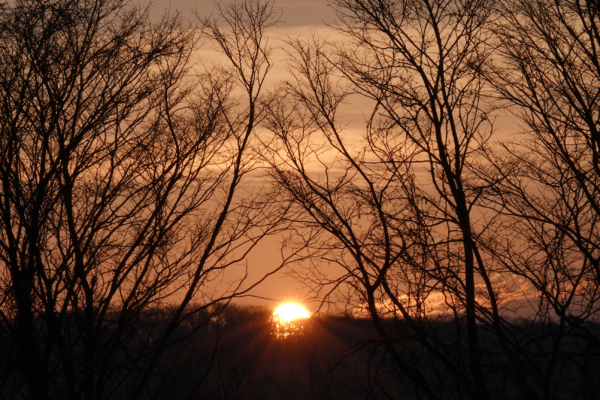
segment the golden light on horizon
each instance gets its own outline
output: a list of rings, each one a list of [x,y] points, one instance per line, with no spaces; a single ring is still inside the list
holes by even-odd
[[[292,320],[309,318],[310,314],[305,308],[300,305],[296,303],[287,303],[280,306],[275,310],[273,314],[274,318],[283,323],[288,323]]]
[[[295,303],[285,303],[277,308],[273,313],[272,322],[273,334],[278,338],[284,338],[291,335],[298,335],[303,333],[305,328],[304,320],[310,318],[310,313],[302,305]]]

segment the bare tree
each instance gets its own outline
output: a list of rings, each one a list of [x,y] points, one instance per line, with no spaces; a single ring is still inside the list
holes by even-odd
[[[181,338],[180,323],[219,301],[227,300],[248,290],[243,276],[221,288],[217,283],[228,269],[240,263],[260,239],[275,232],[279,208],[268,207],[274,201],[269,191],[249,187],[245,182],[257,166],[252,161],[250,144],[261,115],[261,87],[270,66],[264,32],[273,17],[272,9],[258,2],[244,2],[219,8],[236,40],[229,41],[219,27],[204,23],[213,30],[211,36],[232,62],[232,68],[216,66],[193,77],[190,61],[201,32],[183,24],[178,16],[166,16],[158,25],[148,22],[148,9],[139,9],[122,0],[18,0],[0,10],[0,131],[0,216],[0,314],[2,331],[16,349],[5,362],[13,365],[12,381],[23,379],[28,399],[85,398],[145,397],[151,390],[154,375],[170,346]],[[157,322],[160,307],[171,309]]]
[[[485,101],[488,87],[481,70],[491,57],[495,45],[488,27],[492,24],[495,10],[482,1],[334,1],[340,24],[337,28],[346,38],[346,44],[330,47],[316,39],[308,44],[291,40],[294,80],[286,85],[280,105],[272,107],[271,128],[274,134],[273,178],[288,191],[290,203],[295,204],[300,246],[307,245],[316,262],[304,280],[318,289],[348,285],[347,295],[355,294],[364,303],[396,365],[417,390],[430,398],[451,398],[465,396],[475,399],[506,396],[513,389],[528,399],[541,397],[528,381],[529,373],[517,342],[522,339],[514,325],[502,315],[506,292],[515,289],[497,282],[512,277],[480,241],[499,211],[488,212],[481,196],[492,183],[480,173],[493,130],[490,104]],[[358,134],[344,128],[338,116],[341,104],[355,92],[374,101],[364,133]],[[342,266],[346,273],[330,281],[320,264],[325,261]],[[409,354],[393,343],[403,338],[420,346]],[[442,328],[435,318],[446,311],[456,329]],[[384,323],[386,317],[397,318],[396,331]],[[511,366],[501,371],[499,365]],[[504,380],[508,386],[496,383]]]
[[[390,358],[417,392],[431,398],[593,398],[597,389],[591,377],[597,369],[598,326],[597,147],[599,9],[594,1],[505,1],[493,7],[480,1],[397,1],[341,0],[333,3],[341,23],[336,27],[346,40],[344,45],[330,45],[314,37],[310,43],[290,39],[293,79],[281,88],[281,101],[272,105],[269,126],[274,135],[270,160],[273,178],[286,190],[292,209],[298,248],[304,246],[314,262],[297,275],[320,296],[331,297],[336,290],[349,302],[357,301],[374,321]],[[357,93],[373,101],[364,132],[356,133],[339,118],[343,103]],[[492,142],[494,110],[509,109],[522,119],[524,129],[514,141],[501,136]],[[528,303],[525,320],[514,319],[523,303]],[[341,266],[342,274],[331,274],[325,264]]]
[[[598,123],[599,119],[598,96],[600,92],[600,61],[598,57],[600,10],[594,1],[523,1],[503,1],[499,5],[503,17],[492,26],[498,41],[497,55],[488,72],[499,102],[503,100],[522,124],[518,135],[503,140],[501,150],[489,153],[488,161],[491,166],[480,173],[491,185],[486,197],[490,207],[503,214],[492,234],[487,236],[486,245],[499,262],[511,273],[527,281],[539,296],[534,310],[537,322],[547,327],[538,334],[540,338],[552,331],[551,343],[545,357],[532,364],[532,369],[543,383],[545,397],[549,398],[562,390],[556,381],[566,365],[571,365],[586,382],[568,393],[567,397],[593,397],[599,388],[590,382],[590,359],[598,356],[598,321],[600,261],[598,213],[599,209]]]
[[[531,261],[531,271],[514,270],[528,277],[550,302],[557,315],[569,319],[565,312],[581,289],[587,305],[575,313],[582,313],[576,318],[588,318],[596,312],[591,306],[596,303],[600,272],[597,234],[599,203],[598,179],[600,170],[598,166],[598,105],[596,99],[600,90],[600,66],[596,50],[599,38],[597,26],[600,15],[595,3],[558,1],[546,2],[516,1],[503,3],[506,18],[495,26],[500,43],[501,62],[497,63],[490,78],[499,93],[523,123],[524,129],[515,140],[504,142],[504,155],[494,159],[496,184],[493,199],[511,219],[521,225],[518,232],[528,236],[511,242],[531,242],[530,251],[541,250],[540,257],[530,257],[505,249],[515,262],[523,257]],[[551,274],[543,277],[539,274],[544,270]]]

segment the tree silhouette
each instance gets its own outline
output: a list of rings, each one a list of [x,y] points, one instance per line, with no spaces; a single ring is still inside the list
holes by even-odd
[[[216,284],[226,270],[240,263],[260,239],[275,232],[277,217],[270,190],[251,188],[244,182],[257,169],[252,157],[259,149],[251,147],[255,128],[261,117],[261,85],[270,67],[263,31],[273,17],[271,9],[250,1],[220,10],[222,15],[235,10],[230,24],[241,29],[233,42],[220,41],[224,36],[212,36],[223,48],[236,54],[232,67],[213,67],[196,72],[190,60],[202,32],[182,23],[178,16],[165,16],[158,24],[149,23],[148,9],[140,9],[123,0],[20,0],[2,7],[0,21],[0,127],[0,209],[0,317],[4,337],[8,338],[3,364],[12,366],[5,381],[18,388],[22,378],[29,399],[113,398],[126,392],[128,398],[146,397],[167,350],[183,337],[182,323],[210,307],[249,289],[244,276],[223,287]]]
[[[298,248],[305,246],[315,262],[295,273],[318,296],[342,295],[337,299],[356,305],[374,321],[401,378],[426,398],[551,398],[563,396],[592,396],[594,391],[559,377],[588,374],[578,368],[591,365],[588,353],[597,337],[592,323],[597,303],[593,271],[596,222],[589,198],[594,189],[593,156],[591,127],[582,121],[595,122],[594,115],[579,103],[595,107],[596,10],[591,4],[560,2],[504,2],[495,7],[477,0],[442,1],[416,0],[398,1],[340,0],[332,3],[340,20],[335,29],[345,37],[343,44],[330,44],[315,37],[310,41],[290,40],[293,78],[281,88],[281,100],[272,106],[269,125],[274,137],[269,161],[274,179],[286,190],[294,211]],[[512,102],[536,138],[521,142],[517,150],[493,135],[495,115],[507,104],[500,97]],[[338,117],[343,104],[356,93],[372,100],[364,131],[357,134]],[[518,320],[514,308],[530,302],[530,315],[544,315],[545,319]],[[578,138],[567,131],[583,126],[583,134]],[[330,273],[326,265],[341,267],[341,273]],[[565,313],[569,307],[577,309],[575,314]],[[574,326],[565,330],[568,319]]]

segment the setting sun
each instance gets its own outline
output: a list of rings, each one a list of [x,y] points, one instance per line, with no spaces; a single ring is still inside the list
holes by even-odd
[[[277,308],[274,312],[271,321],[272,325],[272,333],[276,338],[281,339],[292,336],[293,337],[297,337],[304,334],[308,328],[307,322],[310,317],[310,313],[302,306],[296,303],[285,303]]]
[[[274,311],[273,315],[275,319],[282,323],[288,323],[295,320],[300,319],[305,319],[310,317],[309,312],[305,308],[298,304],[294,303],[288,303],[280,306]]]

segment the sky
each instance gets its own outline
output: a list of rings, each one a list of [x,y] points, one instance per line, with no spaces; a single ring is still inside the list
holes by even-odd
[[[268,80],[267,89],[272,88],[287,77],[284,47],[286,38],[308,38],[312,33],[332,41],[338,41],[343,37],[327,24],[335,24],[336,17],[327,0],[276,0],[275,9],[281,14],[280,23],[268,31],[270,45],[273,47],[273,58],[275,63]],[[283,272],[277,272],[249,294],[257,297],[238,298],[237,303],[276,306],[280,301],[301,300],[303,291],[301,285]],[[226,288],[231,279],[238,278],[246,266],[249,272],[248,282],[254,281],[278,266],[281,259],[279,242],[282,237],[273,237],[261,242],[246,260],[247,264],[228,276],[223,284]],[[179,11],[184,19],[194,23],[200,18],[208,17],[215,11],[214,0],[154,0],[151,10],[151,19],[157,20],[167,11]],[[363,99],[353,98],[352,103],[344,105],[342,119],[349,124],[349,130],[355,133],[360,132],[369,111],[370,104]],[[197,56],[204,62],[224,62],[225,58],[206,43],[198,52]],[[495,128],[497,134],[504,130],[509,131],[514,128],[514,121],[496,121]],[[319,307],[318,301],[305,305],[313,311]],[[333,275],[337,273],[333,267],[327,267]],[[139,0],[140,7],[144,5],[143,0]],[[223,0],[224,4],[229,0]],[[267,300],[259,298],[275,299]]]
[[[324,22],[331,22],[336,18],[330,6],[329,8],[327,0],[276,0],[275,4],[275,8],[281,11],[282,16],[280,25],[281,29],[320,27],[324,26]],[[213,0],[153,0],[153,16],[161,15],[166,10],[177,10],[181,12],[185,19],[195,20],[195,13],[202,17],[210,15],[215,8]],[[144,4],[142,0],[139,5]],[[228,0],[223,0],[224,4]]]
[[[302,1],[286,0],[276,0],[275,8],[281,15],[280,21],[277,26],[269,30],[269,43],[274,49],[273,55],[275,63],[269,79],[269,86],[273,87],[278,82],[286,78],[286,72],[283,47],[283,39],[287,37],[303,37],[313,32],[324,37],[330,37],[336,33],[326,24],[335,21],[335,14],[326,0],[306,0]],[[245,304],[275,306],[280,302],[293,300],[302,301],[302,287],[282,271],[270,277],[250,293],[253,297],[239,298],[236,302]],[[193,23],[197,21],[196,15],[201,18],[209,16],[215,9],[213,0],[154,0],[151,10],[151,19],[157,21],[167,11],[179,11],[183,18]],[[246,260],[249,273],[248,282],[252,282],[278,266],[280,261],[280,237],[264,239]],[[200,49],[198,56],[204,61],[211,62],[225,60],[207,44]],[[348,107],[348,115],[357,114],[358,118],[362,120],[360,106]],[[237,272],[228,276],[222,286],[226,287],[229,280],[239,276],[244,267],[241,266]],[[319,307],[317,302],[305,303],[305,306],[314,311]],[[139,1],[140,7],[146,3]],[[275,300],[265,300],[259,297]]]

